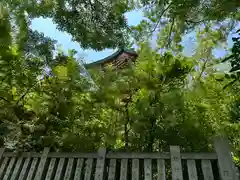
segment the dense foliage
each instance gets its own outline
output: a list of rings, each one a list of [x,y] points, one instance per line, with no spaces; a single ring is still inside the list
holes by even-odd
[[[222,61],[224,62],[229,61],[231,65],[230,73],[231,71],[231,73],[235,73],[236,74],[232,77],[236,79],[234,80],[238,80],[239,79],[240,61],[240,36],[239,38],[240,34],[240,29],[236,31],[238,36],[237,37],[233,37],[232,39],[234,43],[231,51],[231,54]],[[236,75],[237,73],[237,77]]]
[[[196,51],[192,57],[187,57],[182,53],[180,43],[183,32],[176,34],[174,43],[165,43],[164,39],[173,38],[165,28],[179,30],[180,21],[186,23],[191,21],[190,17],[206,18],[219,22],[225,18],[236,17],[237,11],[227,8],[222,13],[223,4],[215,4],[218,8],[214,9],[206,7],[199,15],[195,9],[201,10],[200,4],[194,1],[189,1],[184,8],[182,3],[174,2],[166,2],[165,6],[171,5],[166,18],[172,17],[177,20],[175,26],[167,25],[159,31],[156,49],[152,49],[148,42],[139,42],[138,57],[135,63],[128,64],[126,68],[118,70],[108,67],[104,70],[89,70],[93,83],[84,74],[84,69],[74,57],[74,51],[69,51],[68,56],[59,52],[57,56],[53,56],[55,41],[29,29],[29,22],[32,17],[44,16],[53,18],[58,24],[60,28],[72,34],[83,46],[98,49],[118,46],[121,38],[116,40],[125,24],[123,13],[129,8],[120,1],[116,3],[111,3],[96,1],[85,1],[91,4],[69,4],[71,1],[32,1],[33,5],[26,5],[17,0],[7,6],[0,6],[0,125],[0,144],[14,150],[39,150],[46,146],[50,146],[56,150],[73,151],[94,151],[101,145],[113,150],[138,151],[163,151],[168,150],[170,144],[176,144],[181,146],[183,151],[207,151],[212,149],[212,138],[217,135],[224,135],[228,137],[236,151],[240,151],[240,106],[239,81],[226,87],[232,80],[231,76],[215,69],[219,61],[213,54],[213,50],[221,44],[226,37],[226,29],[212,28],[212,23],[192,27],[197,33],[197,46]],[[154,17],[157,12],[152,10],[159,8],[157,1],[142,1],[144,7],[153,8],[148,17]],[[239,39],[235,39],[232,57],[238,58],[237,65],[231,65],[239,67]],[[134,29],[139,32],[147,31],[152,24],[142,24]],[[179,6],[186,12],[195,13],[191,16],[182,17]],[[74,13],[74,18],[66,18],[70,13]],[[237,1],[232,1],[232,6],[239,5]],[[79,6],[82,10],[72,9]],[[111,33],[106,32],[111,26]],[[101,13],[103,9],[109,13]],[[29,17],[23,12],[27,11]],[[109,21],[108,15],[113,19]],[[115,11],[117,6],[120,11]],[[218,15],[216,19],[214,13]]]
[[[218,29],[221,34],[219,34],[221,37],[220,41],[226,42],[226,38],[230,31],[236,26],[240,19],[239,10],[240,4],[238,0],[223,0],[219,1],[215,0],[177,0],[173,1],[169,0],[137,0],[138,3],[135,6],[142,9],[146,17],[138,26],[132,27],[133,32],[134,36],[137,40],[145,40],[152,36],[153,33],[157,33],[160,31],[162,32],[161,36],[161,40],[163,44],[167,45],[167,49],[171,44],[175,44],[175,45],[179,51],[183,48],[180,44],[184,35],[190,32],[195,31],[197,27],[206,26],[210,29]]]
[[[73,40],[78,41],[83,48],[92,48],[98,50],[106,48],[114,48],[128,43],[127,32],[128,32],[126,20],[123,14],[131,8],[126,1],[120,0],[115,1],[107,0],[88,0],[84,1],[60,0],[28,0],[30,1],[22,0],[1,0],[1,6],[8,7],[12,15],[18,16],[24,14],[28,14],[30,20],[31,19],[40,17],[51,18],[56,23],[59,30],[65,31],[69,33],[73,36]]]

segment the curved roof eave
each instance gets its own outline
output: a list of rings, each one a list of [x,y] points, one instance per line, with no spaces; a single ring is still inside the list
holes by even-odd
[[[96,65],[101,64],[105,62],[109,61],[116,58],[117,57],[122,53],[125,52],[133,55],[137,55],[138,54],[134,51],[122,49],[120,49],[111,55],[107,57],[97,61],[84,65],[87,67],[90,67]]]

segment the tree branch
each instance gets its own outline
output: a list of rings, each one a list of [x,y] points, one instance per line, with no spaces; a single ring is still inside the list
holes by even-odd
[[[207,20],[192,21],[193,20],[186,20],[184,21],[188,24],[192,23],[190,24],[198,24],[203,22]]]
[[[161,13],[159,17],[159,19],[155,26],[151,32],[152,33],[156,30],[158,26],[161,21],[162,16],[164,15],[167,10],[171,7],[172,3],[170,3]]]
[[[17,100],[16,105],[18,105],[21,100],[26,96],[33,87],[35,87],[35,85],[39,82],[36,82],[33,86],[29,87],[28,88],[24,94]]]
[[[4,100],[6,102],[10,103],[10,101],[9,101],[3,97],[0,97],[0,99]]]
[[[231,85],[233,85],[237,80],[238,82],[238,79],[234,79],[234,80],[224,86],[223,89],[225,89]]]
[[[10,74],[9,72],[1,81],[1,84],[5,81]]]
[[[171,41],[171,36],[173,28],[175,21],[174,17],[172,20],[172,22],[169,33],[168,38],[167,44],[166,47],[169,48]]]
[[[204,65],[203,63],[202,69],[199,76],[198,80],[200,80],[204,71],[206,67],[207,63],[208,60],[205,60]]]

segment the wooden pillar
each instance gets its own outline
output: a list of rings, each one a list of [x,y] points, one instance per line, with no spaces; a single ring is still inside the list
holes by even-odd
[[[50,148],[44,148],[40,161],[39,166],[38,166],[36,174],[34,180],[40,180],[42,179],[42,175],[45,167],[46,162]]]
[[[214,147],[217,154],[219,171],[220,176],[222,180],[237,180],[237,175],[234,162],[233,161],[231,153],[231,149],[227,139],[223,137],[216,137],[214,140]]]
[[[106,148],[100,147],[98,151],[98,157],[96,167],[95,177],[94,180],[103,180],[104,173],[105,167],[105,162],[106,152]]]

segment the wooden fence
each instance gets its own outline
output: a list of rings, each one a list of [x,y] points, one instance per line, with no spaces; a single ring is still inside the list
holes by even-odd
[[[121,153],[109,152],[107,153],[105,148],[100,148],[97,153],[59,153],[49,152],[49,148],[45,148],[42,153],[23,153],[20,155],[8,152],[4,152],[4,149],[0,149],[1,166],[0,167],[0,179],[3,180],[82,180],[143,180],[165,180],[169,179],[176,180],[215,180],[219,179],[224,180],[237,180],[239,177],[231,156],[230,149],[226,140],[219,138],[214,143],[215,149],[215,153],[180,153],[180,148],[177,146],[170,146],[170,152],[166,153]]]

